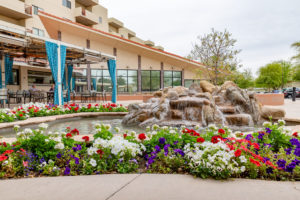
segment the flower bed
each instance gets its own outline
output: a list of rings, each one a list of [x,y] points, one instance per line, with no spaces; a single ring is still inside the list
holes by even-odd
[[[81,106],[81,108],[78,104],[72,103],[74,104],[67,104],[63,106],[55,106],[50,104],[34,103],[30,103],[22,106],[11,109],[0,109],[0,123],[7,122],[12,122],[18,120],[25,120],[29,118],[36,117],[59,115],[75,113],[86,112],[127,112],[127,109],[121,105],[116,104],[112,103],[102,104],[97,104],[93,105],[89,104],[86,106]]]
[[[264,123],[265,128],[258,132],[246,135],[239,132],[233,133],[226,127],[219,129],[212,124],[200,134],[196,126],[194,130],[182,127],[181,129],[155,126],[148,127],[145,133],[123,132],[118,128],[115,128],[119,135],[112,135],[110,125],[95,124],[96,133],[91,141],[88,136],[82,137],[82,141],[75,141],[73,136],[79,134],[78,130],[67,128],[65,132],[46,132],[47,124],[41,124],[37,130],[28,129],[22,130],[16,125],[14,129],[17,133],[17,141],[11,145],[2,142],[0,146],[0,178],[71,175],[82,175],[112,173],[132,173],[136,172],[155,173],[186,173],[203,178],[225,179],[230,177],[241,178],[257,178],[279,180],[300,180],[300,139],[298,133],[291,133],[284,127],[284,120],[277,123]]]

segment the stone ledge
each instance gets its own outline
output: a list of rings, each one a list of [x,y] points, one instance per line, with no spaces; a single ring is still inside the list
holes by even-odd
[[[88,117],[107,116],[124,116],[129,113],[125,112],[82,112],[80,113],[76,113],[60,115],[51,116],[39,117],[35,117],[31,118],[21,121],[10,122],[4,123],[0,123],[0,129],[3,128],[8,128],[12,127],[16,125],[22,126],[27,125],[36,124],[54,121],[56,120],[69,118],[82,117]]]

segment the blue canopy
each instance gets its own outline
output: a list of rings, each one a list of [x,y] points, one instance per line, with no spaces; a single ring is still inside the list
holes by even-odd
[[[58,80],[58,68],[59,70],[58,63],[58,49],[59,45],[55,43],[47,41],[45,42],[46,46],[46,50],[48,59],[52,74],[55,83],[54,96],[54,103],[55,105],[59,105],[59,98],[61,98],[61,103],[63,106],[63,93],[61,90],[61,97],[59,97],[58,90],[59,86],[61,86],[64,75],[65,64],[66,54],[66,47],[62,45],[60,45],[60,56],[61,64],[60,62],[61,68],[61,78],[59,83]],[[62,91],[62,86],[61,89]]]
[[[5,85],[12,84],[13,84],[13,75],[12,71],[13,65],[13,58],[11,57],[7,54],[5,56]]]
[[[110,100],[114,103],[116,103],[117,97],[117,91],[116,74],[116,61],[114,60],[108,60],[107,63],[108,64],[108,68],[110,75],[112,83],[112,100]]]
[[[70,101],[70,91],[74,88],[71,88],[71,82],[73,70],[73,65],[68,65],[68,101]]]
[[[93,88],[95,90],[97,90],[97,79],[96,78],[92,78]]]

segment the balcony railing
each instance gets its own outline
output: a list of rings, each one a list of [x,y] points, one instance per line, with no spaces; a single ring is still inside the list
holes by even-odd
[[[98,4],[98,0],[76,0],[77,3],[78,1],[78,3],[83,5],[84,6],[89,7],[90,6],[94,6]]]
[[[89,11],[83,8],[79,7],[77,8],[75,8],[75,16],[76,22],[83,24],[88,26],[98,24],[98,20],[99,20],[97,16]]]
[[[24,2],[17,0],[0,0],[0,11],[1,15],[8,16],[6,17],[12,18],[17,20],[24,19],[32,17],[32,8],[30,5],[26,5]]]

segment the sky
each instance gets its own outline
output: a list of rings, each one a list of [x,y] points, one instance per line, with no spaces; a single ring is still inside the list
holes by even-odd
[[[300,0],[99,0],[100,4],[107,8],[109,17],[114,17],[123,22],[126,27],[136,32],[137,36],[144,40],[150,39],[157,45],[163,46],[165,50],[182,56],[186,56],[190,53],[193,43],[197,42],[197,36],[207,34],[214,28],[219,31],[227,30],[232,33],[232,38],[237,39],[236,48],[242,50],[238,57],[243,66],[241,70],[245,68],[251,69],[254,76],[260,67],[270,62],[283,59],[287,60],[297,53],[290,46],[293,42],[300,41]]]

